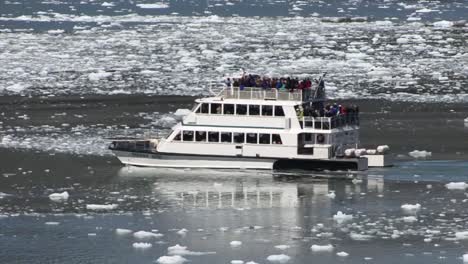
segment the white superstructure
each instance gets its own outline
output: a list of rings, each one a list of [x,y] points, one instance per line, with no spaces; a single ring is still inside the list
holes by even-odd
[[[168,137],[159,139],[131,140],[115,140],[110,147],[124,164],[143,166],[168,167],[238,168],[259,169],[303,168],[308,169],[342,169],[365,170],[368,166],[368,160],[359,153],[359,112],[357,107],[334,106],[337,112],[330,116],[329,112],[325,113],[324,85],[322,79],[319,85],[312,89],[291,91],[275,89],[225,87],[218,95],[196,100],[196,106],[181,122],[174,126]],[[380,155],[383,161],[384,156]]]

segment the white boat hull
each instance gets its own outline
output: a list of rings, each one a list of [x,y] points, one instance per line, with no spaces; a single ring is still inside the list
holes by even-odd
[[[122,163],[127,165],[151,167],[182,168],[205,168],[228,169],[264,169],[269,170],[273,169],[273,165],[276,160],[272,159],[241,158],[231,157],[211,157],[186,155],[171,155],[157,154],[135,153],[120,151],[114,151],[114,152]]]
[[[225,169],[263,169],[267,170],[278,169],[283,169],[330,170],[367,170],[367,158],[351,159],[339,159],[327,160],[305,159],[276,159],[249,157],[215,156],[190,155],[163,153],[148,153],[121,151],[114,150],[114,152],[121,162],[126,165],[150,167],[181,168],[202,168]]]

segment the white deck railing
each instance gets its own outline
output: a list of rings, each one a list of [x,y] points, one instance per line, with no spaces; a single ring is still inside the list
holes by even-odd
[[[231,88],[225,88],[220,94],[223,98],[228,99],[239,99],[262,100],[272,100],[295,101],[303,101],[303,97],[304,91],[300,90],[289,91],[285,90],[285,91],[274,88],[270,88],[266,89],[255,87],[246,87],[242,89],[238,87],[233,87]]]
[[[359,115],[356,113],[347,113],[349,114],[344,114],[336,116],[330,117],[316,117],[306,116],[299,119],[300,124],[303,129],[306,128],[323,130],[327,130],[345,126],[350,125],[354,125],[359,126]]]

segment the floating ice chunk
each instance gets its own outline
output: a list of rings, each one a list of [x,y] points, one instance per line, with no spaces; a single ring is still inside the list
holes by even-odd
[[[290,259],[290,257],[284,254],[280,254],[278,255],[271,255],[267,257],[267,260],[271,262],[281,263],[285,263],[289,261]]]
[[[169,5],[165,3],[159,2],[160,3],[144,4],[137,4],[137,6],[143,9],[164,9],[169,8]]]
[[[340,257],[345,257],[349,256],[349,254],[343,251],[336,253],[336,255]]]
[[[143,239],[158,238],[162,237],[163,235],[164,234],[150,232],[146,231],[137,231],[139,232],[135,232],[133,235],[135,238],[143,240]]]
[[[367,241],[373,239],[371,238],[375,238],[371,235],[369,235],[354,233],[354,232],[350,234],[350,238],[353,240],[360,241]]]
[[[101,70],[100,71],[93,73],[91,73],[88,75],[88,79],[91,81],[96,82],[102,79],[108,78],[108,77],[112,76],[112,73],[106,72]]]
[[[156,262],[160,264],[181,264],[187,262],[187,259],[186,259],[181,256],[176,255],[174,256],[162,256],[158,258]]]
[[[413,223],[411,222],[416,222],[417,220],[418,219],[414,216],[406,216],[402,218],[404,222]]]
[[[439,28],[447,28],[452,27],[454,23],[450,21],[443,21],[445,20],[441,21],[435,22],[433,24],[434,27]]]
[[[231,241],[230,244],[231,247],[238,247],[242,245],[242,242],[240,241]]]
[[[187,115],[191,113],[191,110],[187,109],[177,109],[175,113],[173,114],[176,116],[182,117]]]
[[[344,221],[352,220],[353,216],[352,215],[348,215],[343,213],[340,211],[338,211],[333,217],[333,219],[339,223],[346,222]]]
[[[105,2],[101,4],[101,6],[106,7],[111,7],[115,6],[113,3],[109,2]]]
[[[456,232],[455,234],[455,238],[458,240],[467,240],[468,238],[468,231],[459,231],[461,232]]]
[[[117,235],[126,235],[132,233],[132,230],[127,229],[117,228],[115,231]]]
[[[463,263],[468,263],[468,254],[464,254],[463,257]]]
[[[150,243],[140,242],[136,242],[132,244],[133,248],[138,249],[148,249],[152,247],[152,244]]]
[[[168,247],[168,255],[178,255],[182,256],[189,255],[198,255],[196,256],[205,255],[216,254],[216,252],[197,252],[188,250],[186,246],[181,246],[178,244],[174,245],[176,246]]]
[[[240,260],[233,260],[229,263],[234,264],[244,264],[244,261]]]
[[[329,198],[334,199],[336,196],[335,191],[330,191],[327,195]]]
[[[424,158],[432,156],[432,152],[429,152],[424,150],[420,151],[419,150],[416,150],[412,151],[408,153],[411,157],[416,158]]]
[[[281,250],[285,250],[291,247],[288,245],[276,245],[275,248]]]
[[[49,195],[49,198],[50,200],[58,202],[59,201],[64,201],[68,199],[69,197],[69,195],[67,191],[65,191],[61,193],[53,193]]]
[[[87,204],[86,207],[86,209],[91,210],[112,210],[117,208],[119,206],[116,204]]]
[[[18,83],[11,85],[5,88],[5,89],[9,91],[18,93],[24,90],[25,88],[26,90],[29,86],[24,84]]]
[[[258,264],[258,263],[253,261],[249,261],[244,264]]]
[[[187,229],[183,228],[181,229],[178,231],[177,230],[177,234],[182,235],[180,236],[185,236],[188,231]]]
[[[445,185],[447,189],[452,190],[463,190],[467,188],[468,188],[468,184],[464,182],[451,182]]]
[[[333,245],[329,244],[325,245],[315,245],[315,244],[311,246],[311,250],[314,252],[332,252],[334,249]]]
[[[411,212],[415,212],[420,210],[421,209],[421,205],[418,203],[416,204],[405,204],[401,205],[401,207],[404,211]]]
[[[45,222],[46,225],[58,225],[61,223],[57,222],[51,221],[49,222]]]

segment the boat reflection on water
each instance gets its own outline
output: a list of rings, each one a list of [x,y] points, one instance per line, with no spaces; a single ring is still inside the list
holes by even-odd
[[[176,203],[176,206],[184,208],[199,208],[214,209],[227,208],[244,209],[267,208],[289,208],[315,206],[323,207],[329,205],[333,199],[345,199],[351,195],[358,194],[371,190],[375,192],[382,192],[384,184],[383,176],[372,176],[365,177],[343,173],[343,177],[348,179],[336,179],[336,172],[332,175],[324,173],[311,175],[310,172],[294,173],[248,170],[241,170],[179,169],[132,167],[124,167],[117,173],[122,181],[138,178],[146,178],[153,182],[152,194]]]

